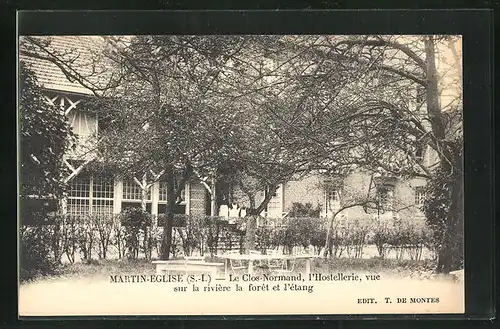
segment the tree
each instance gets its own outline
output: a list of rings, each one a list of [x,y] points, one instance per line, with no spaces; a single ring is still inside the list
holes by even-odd
[[[463,189],[457,189],[455,185],[461,184],[462,178],[459,172],[455,172],[450,176],[448,165],[440,165],[437,169],[435,174],[428,184],[426,190],[428,196],[424,201],[424,210],[428,224],[432,230],[432,243],[440,256],[438,259],[438,270],[441,272],[449,271],[451,263],[456,268],[463,266],[463,234],[462,219],[450,221],[449,215],[454,213],[458,216],[462,216],[458,212],[462,207],[463,193]],[[462,140],[456,140],[455,150],[462,153]],[[461,159],[462,154],[455,155]],[[447,248],[446,252],[441,251],[443,248]],[[454,198],[459,203],[453,203]],[[458,210],[451,208],[458,207]],[[451,194],[456,192],[458,195]]]
[[[62,164],[63,155],[75,139],[70,126],[60,109],[46,102],[41,89],[33,72],[21,60],[20,65],[20,98],[19,103],[20,125],[20,193],[22,197],[29,198],[56,197],[62,195],[64,189],[63,178],[65,174],[65,168]]]
[[[417,151],[426,145],[435,153],[441,168],[447,177],[454,177],[453,184],[448,184],[447,203],[449,211],[444,222],[444,234],[439,253],[438,271],[447,272],[459,265],[455,260],[464,251],[454,247],[461,235],[451,233],[463,226],[462,189],[462,166],[461,145],[454,140],[462,138],[461,117],[461,88],[455,81],[443,80],[436,68],[436,59],[446,46],[452,45],[456,38],[435,36],[412,37],[398,36],[326,36],[314,44],[300,45],[303,58],[320,63],[314,75],[323,72],[325,84],[311,85],[308,89],[312,95],[319,95],[331,86],[344,83],[338,94],[318,98],[315,108],[320,109],[313,115],[322,120],[311,120],[319,123],[299,132],[305,148],[318,151],[320,161],[331,167],[331,163],[360,166],[380,173],[404,178],[419,177],[433,179],[437,174],[434,163],[424,163]],[[344,81],[328,79],[331,74],[326,70],[331,63],[336,63],[346,77]],[[444,103],[439,87],[440,82],[450,89],[454,88],[454,98]],[[460,71],[454,46],[451,50],[455,58],[450,65],[454,72]],[[347,145],[339,155],[338,149],[341,144]],[[460,81],[458,72],[455,76]],[[450,253],[457,253],[453,258]],[[344,133],[338,134],[339,129]]]
[[[112,106],[101,106],[111,115],[106,150],[116,156],[108,156],[114,164],[127,153],[126,162],[143,171],[154,168],[163,168],[168,181],[175,171],[184,173],[176,191],[168,190],[167,195],[178,195],[188,179],[196,177],[206,183],[207,177],[212,181],[223,178],[231,181],[241,189],[248,199],[250,205],[247,214],[247,249],[252,249],[256,218],[266,207],[278,186],[298,174],[304,174],[311,170],[310,154],[297,152],[295,138],[275,112],[289,111],[283,97],[290,89],[285,82],[291,81],[285,74],[298,70],[299,61],[275,68],[269,66],[272,54],[262,60],[264,52],[270,45],[276,48],[278,37],[256,40],[252,37],[220,37],[143,36],[127,40],[113,40],[115,46],[109,56],[117,65],[117,71],[122,72],[122,85],[114,90]],[[171,211],[173,203],[167,206],[167,222]],[[259,201],[257,196],[262,190],[266,194]],[[171,227],[165,227],[166,241]],[[107,115],[101,110],[100,118]]]
[[[166,220],[164,226],[161,253],[162,258],[169,259],[174,211],[181,192],[188,180],[214,171],[221,156],[231,152],[224,140],[224,136],[231,141],[231,113],[224,111],[222,107],[212,105],[218,101],[206,88],[206,84],[214,83],[214,68],[221,57],[219,45],[226,45],[216,38],[206,39],[194,39],[190,37],[152,36],[140,36],[129,39],[113,39],[114,45],[107,56],[116,63],[115,70],[121,72],[120,87],[108,91],[103,107],[103,100],[97,107],[104,118],[109,121],[101,146],[103,157],[110,164],[121,166],[120,170],[126,172],[140,172],[147,176],[149,172],[162,173],[151,180],[162,178],[166,181],[167,195]]]
[[[65,117],[57,107],[49,105],[43,96],[41,88],[34,74],[22,60],[19,67],[20,79],[19,117],[20,137],[19,159],[20,165],[19,172],[20,184],[19,188],[21,209],[20,218],[21,223],[20,232],[20,274],[22,280],[30,279],[39,274],[53,273],[58,257],[57,252],[54,256],[55,261],[50,257],[53,231],[46,226],[47,214],[54,208],[44,206],[48,200],[53,201],[64,193],[65,185],[62,178],[66,175],[62,163],[63,155],[73,140],[72,130]],[[32,224],[32,228],[25,225]]]

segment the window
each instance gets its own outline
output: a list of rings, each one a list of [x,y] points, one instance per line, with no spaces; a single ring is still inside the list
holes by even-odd
[[[425,102],[426,96],[426,91],[424,87],[420,86],[418,87],[417,88],[416,101],[418,105],[422,104]]]
[[[90,201],[91,179],[90,177],[85,177],[84,175],[75,177],[70,183],[67,204],[67,213],[71,215],[78,216],[85,216],[90,214]]]
[[[185,214],[186,212],[186,205],[182,205],[176,205],[174,210],[174,214]],[[166,210],[166,204],[159,204],[158,203],[157,212],[160,216],[161,214],[165,214]]]
[[[80,136],[87,136],[92,135],[95,131],[95,118],[90,115],[90,114],[83,112],[79,110],[74,110],[69,113],[68,118],[75,133]]]
[[[82,177],[78,176],[73,179],[69,187],[69,198],[89,198],[90,194],[90,177]]]
[[[340,208],[340,185],[336,182],[330,178],[326,178],[324,182],[325,204],[326,213],[332,213]]]
[[[415,152],[415,156],[416,160],[420,163],[423,161],[424,157],[425,149],[425,145],[421,143],[419,143],[416,145]]]
[[[394,188],[391,186],[387,185],[384,185],[377,187],[377,199],[379,207],[379,209],[384,210],[392,210],[393,206],[394,192]]]
[[[97,177],[92,180],[93,181],[92,188],[93,186],[92,201],[92,213],[102,215],[112,215],[113,211],[114,184],[112,177]]]
[[[165,214],[166,209],[167,197],[167,183],[160,180],[159,185],[159,197],[157,209],[157,214]],[[180,202],[175,206],[174,213],[179,214],[186,214],[186,191],[184,187],[180,194]],[[176,179],[174,182],[174,191],[177,191],[180,182]]]
[[[167,186],[166,182],[160,182],[159,185],[159,199],[160,203],[162,201],[166,202],[167,200]],[[185,201],[185,189],[183,189],[180,195],[181,203],[184,203]],[[174,190],[177,191],[179,184],[178,180],[175,180],[174,183]]]
[[[114,189],[114,185],[113,180],[109,178],[104,178],[98,177],[93,179],[93,198],[96,199],[113,199]]]
[[[419,187],[415,187],[415,205],[422,207],[423,205],[425,198],[425,187],[423,186],[417,186]]]
[[[137,202],[122,202],[122,211],[126,209],[135,208],[141,208],[141,204]],[[146,205],[146,213],[147,211],[150,215],[151,213],[151,204],[149,201]]]
[[[123,191],[122,196],[123,194],[122,210],[133,207],[137,208],[141,208],[142,195],[143,191],[141,187],[132,179],[127,179],[123,181]],[[151,214],[151,185],[147,191],[146,202],[146,211]]]
[[[326,190],[325,192],[326,196],[325,204],[327,213],[332,212],[336,210],[340,207],[340,198],[339,191],[335,188],[331,186],[329,186]]]
[[[167,194],[166,183],[162,182],[160,182],[159,185],[159,201],[166,201],[167,199]]]
[[[89,215],[90,211],[90,200],[88,199],[82,199],[68,198],[67,205],[67,213],[74,216],[84,216]]]
[[[113,212],[114,182],[112,176],[92,177],[82,174],[79,176],[74,178],[70,183],[67,204],[67,213],[76,216],[84,216],[94,214],[111,215]]]
[[[142,190],[140,186],[133,180],[129,179],[130,180],[124,180],[123,183],[123,199],[126,200],[142,200]],[[148,190],[147,196],[147,200],[151,200],[151,186]]]
[[[112,215],[113,213],[113,201],[112,199],[110,200],[97,199],[93,200],[93,209],[92,213],[98,215]]]

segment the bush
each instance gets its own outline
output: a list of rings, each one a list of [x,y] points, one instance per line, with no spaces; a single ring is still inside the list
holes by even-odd
[[[75,254],[78,249],[79,236],[84,233],[82,231],[81,225],[79,225],[80,219],[79,217],[71,216],[69,215],[64,217],[62,222],[61,229],[61,236],[63,251],[70,263],[75,263]]]
[[[287,219],[287,226],[282,239],[282,243],[287,251],[288,251],[290,254],[295,246],[301,246],[305,248],[309,247],[313,238],[313,233],[317,228],[322,226],[319,218],[309,217],[292,217]]]
[[[224,221],[217,217],[206,217],[204,220],[205,234],[206,240],[206,244],[210,253],[212,257],[217,254],[219,245],[219,241],[222,233],[223,226],[225,221]]]
[[[326,238],[326,231],[324,219],[317,217],[288,217],[279,225],[272,225],[262,226],[256,229],[257,240],[257,244],[261,250],[265,250],[278,247],[282,245],[287,253],[292,253],[294,247],[300,246],[304,248],[309,248],[310,244],[318,250],[325,244]]]
[[[292,207],[289,213],[290,218],[291,217],[306,217],[319,218],[320,212],[321,214],[321,209],[320,205],[318,205],[314,208],[311,203],[306,203],[304,204],[296,202],[292,204]]]
[[[280,233],[278,230],[268,226],[260,226],[262,227],[257,227],[256,232],[256,243],[257,249],[264,252],[269,249],[274,249],[279,246],[279,239]]]
[[[124,232],[124,236],[125,248],[127,252],[127,257],[130,259],[137,259],[139,255],[139,251],[141,250],[145,252],[146,258],[150,259],[151,255],[152,245],[150,237],[148,233],[148,226],[151,226],[152,222],[151,216],[143,210],[139,208],[126,208],[121,215],[121,222],[125,229]],[[143,244],[140,243],[142,239]]]
[[[117,250],[119,259],[121,259],[125,257],[127,248],[125,241],[126,227],[122,226],[121,223],[122,220],[120,215],[112,217],[114,221],[112,237],[110,242]]]
[[[201,249],[202,245],[203,237],[203,229],[202,224],[204,220],[204,217],[194,216],[186,216],[182,218],[185,225],[182,227],[175,227],[175,231],[176,230],[181,241],[182,247],[185,255],[191,255],[195,249]]]
[[[348,219],[340,217],[332,223],[330,235],[331,235],[330,245],[328,247],[330,256],[341,257],[345,251],[348,257],[362,258],[363,248],[366,243],[366,239],[371,227],[371,223],[369,220],[356,218]]]
[[[111,242],[114,229],[115,221],[112,215],[92,215],[90,218],[96,231],[98,247],[99,249],[99,258],[105,259],[107,258],[108,248]]]
[[[79,225],[78,223],[79,230],[77,236],[77,243],[79,246],[81,259],[90,262],[92,259],[92,253],[95,247],[96,237],[94,222],[92,221],[90,216],[78,217]]]
[[[187,222],[188,215],[184,214],[174,214],[173,221],[173,227],[185,227]],[[157,226],[162,227],[165,225],[166,215],[164,214],[160,214],[158,215],[157,216]]]
[[[389,250],[389,243],[391,242],[393,229],[393,224],[392,220],[388,220],[384,218],[380,219],[381,218],[376,218],[373,222],[372,235],[373,233],[372,240],[376,247],[380,257],[385,258]]]
[[[57,267],[57,263],[52,256],[52,249],[51,247],[53,236],[50,232],[53,232],[53,227],[40,225],[31,227],[23,226],[20,229],[20,280],[23,281],[31,280],[41,275],[46,275],[55,274]]]
[[[404,253],[407,252],[411,259],[418,260],[420,259],[425,241],[425,221],[410,217],[395,218],[393,227],[394,227],[390,241],[390,244],[396,248],[396,255],[397,259],[403,259]]]

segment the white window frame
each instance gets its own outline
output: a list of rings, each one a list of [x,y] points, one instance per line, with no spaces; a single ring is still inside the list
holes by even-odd
[[[158,185],[158,204],[167,204],[167,195],[166,182],[162,181],[160,181]],[[180,195],[181,201],[178,205],[186,205],[186,188],[187,182],[186,184]],[[179,184],[178,180],[174,180],[174,189],[175,191],[178,187],[178,183]],[[162,196],[164,196],[163,200]]]
[[[425,195],[424,186],[418,186],[414,188],[415,197],[414,201],[416,206],[421,207],[423,206],[425,198]]]
[[[82,177],[76,176],[69,184],[74,184],[75,180],[88,179],[88,196],[82,196],[82,193],[77,193],[77,195],[68,195],[66,205],[67,203],[67,214],[75,216],[84,216],[98,214],[112,215],[114,207],[114,179],[110,178],[111,188],[107,192],[107,196],[100,196],[98,197],[94,195],[95,184],[97,180],[104,182],[106,181],[102,178],[94,178],[93,176],[87,177]],[[102,212],[96,210],[103,205],[110,211]],[[73,210],[75,206],[81,210],[86,208],[86,211],[80,211],[75,213]],[[82,206],[82,203],[88,203],[86,204]],[[106,186],[103,183],[102,186]]]

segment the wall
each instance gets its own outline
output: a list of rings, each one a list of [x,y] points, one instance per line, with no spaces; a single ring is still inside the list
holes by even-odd
[[[326,216],[325,207],[326,194],[322,185],[322,178],[318,175],[311,175],[301,180],[291,181],[285,184],[284,199],[284,211],[290,211],[293,203],[311,203],[315,208],[318,204],[322,209],[321,216]],[[371,175],[361,170],[357,170],[348,176],[345,180],[341,190],[341,198],[342,202],[353,202],[356,200],[361,200],[369,195],[373,197],[376,189],[373,181],[370,192],[370,185]],[[424,215],[415,204],[415,187],[424,186],[426,183],[424,179],[412,179],[407,181],[397,181],[394,187],[394,198],[393,205],[396,210],[404,209],[402,213],[414,215],[420,217]],[[367,213],[362,206],[356,206],[348,209],[341,212],[342,216],[354,219],[363,219],[372,216],[370,213],[375,213],[375,210]],[[387,215],[392,217],[392,214]]]
[[[205,187],[201,183],[193,181],[189,185],[189,191],[186,197],[187,203],[188,203],[187,207],[190,215],[206,215],[206,195],[207,191]]]
[[[314,206],[319,205],[324,208],[325,198],[323,190],[321,186],[321,181],[317,175],[310,175],[300,180],[296,180],[287,182],[284,186],[284,211],[288,213],[291,209],[293,203],[310,203]]]

